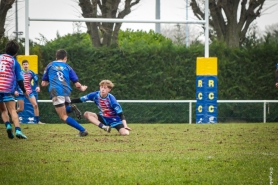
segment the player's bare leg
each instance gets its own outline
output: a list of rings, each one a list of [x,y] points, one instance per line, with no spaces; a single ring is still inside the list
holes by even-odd
[[[7,133],[8,134],[8,138],[13,139],[14,137],[14,136],[11,123],[10,122],[8,112],[4,103],[2,102],[0,103],[0,107],[1,117],[2,119],[5,124]]]
[[[84,114],[84,117],[90,122],[97,126],[99,126],[100,121],[98,119],[97,114],[90,112],[86,111]]]
[[[27,139],[27,138],[21,131],[19,120],[17,112],[15,108],[15,101],[7,101],[9,102],[5,102],[5,104],[10,114],[15,127],[16,133],[16,137],[20,139]]]
[[[31,96],[33,97],[29,98],[29,100],[32,105],[34,109],[34,114],[35,116],[39,116],[39,110],[37,102],[35,96]]]
[[[101,128],[109,133],[110,133],[111,129],[111,127],[109,126],[107,126],[102,123],[98,120],[98,118],[97,114],[87,111],[84,113],[84,116],[88,121]]]
[[[29,97],[29,100],[33,107],[34,111],[35,118],[35,122],[39,124],[43,124],[45,123],[40,122],[39,111],[39,109],[36,98],[34,97],[36,96],[31,96],[33,97]]]
[[[18,114],[18,112],[22,112],[24,109],[24,100],[17,100],[17,102],[18,106],[16,107],[18,107],[16,111]]]
[[[59,106],[61,107],[55,107],[55,109],[60,118],[63,122],[66,122],[66,120],[68,117],[67,112],[66,114],[66,110],[64,106]]]

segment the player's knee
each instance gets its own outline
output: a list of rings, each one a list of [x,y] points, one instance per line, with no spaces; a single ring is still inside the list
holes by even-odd
[[[123,136],[128,136],[129,135],[129,131],[128,131],[124,133]]]
[[[87,111],[83,114],[86,119],[89,119],[89,117],[93,117],[97,119],[98,118],[96,114],[88,111]]]
[[[38,109],[38,105],[36,104],[34,104],[33,107],[34,109]]]
[[[17,114],[18,113],[23,111],[23,108],[18,108],[17,110]]]
[[[123,130],[121,130],[120,134],[123,136],[128,136],[129,135],[129,131],[125,129]]]
[[[85,112],[83,113],[85,114],[83,114],[85,118],[88,118],[89,114],[89,112],[87,111]]]
[[[60,119],[64,122],[66,122],[66,121],[68,117],[67,115],[59,115]]]

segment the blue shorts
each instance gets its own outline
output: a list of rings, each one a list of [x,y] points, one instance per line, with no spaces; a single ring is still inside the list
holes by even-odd
[[[15,99],[18,100],[24,100],[25,96],[23,95],[18,95],[20,96],[15,96]]]
[[[20,93],[20,95],[15,97],[16,100],[24,100],[25,99],[25,95],[21,95]],[[35,94],[31,93],[29,94],[29,98],[33,97],[34,95]]]
[[[99,121],[103,123],[107,126],[109,126],[113,128],[117,126],[118,125],[123,124],[122,121],[114,121],[114,118],[110,118],[104,117],[98,114],[97,113],[98,119]]]
[[[0,102],[5,102],[14,101],[15,99],[12,93],[0,93]]]

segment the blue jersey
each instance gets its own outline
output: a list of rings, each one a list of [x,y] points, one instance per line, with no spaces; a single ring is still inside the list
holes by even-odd
[[[16,87],[17,81],[22,80],[23,80],[23,78],[21,74],[20,75],[21,69],[20,65],[18,62],[14,57],[7,54],[4,54],[0,55],[0,93],[14,93]]]
[[[100,91],[95,91],[97,92],[92,92],[87,95],[81,97],[80,100],[83,102],[89,101],[94,101],[98,108],[99,108],[100,112],[99,114],[106,118],[112,118],[113,120],[113,121],[117,122],[121,121],[120,116],[119,118],[118,114],[123,112],[121,107],[119,103],[118,103],[116,99],[112,94],[108,93],[108,95],[104,98],[103,99],[100,95]]]
[[[38,77],[34,72],[30,70],[26,71],[22,70],[21,73],[22,77],[23,75],[24,81],[24,86],[28,95],[33,92],[32,87],[31,81],[32,81],[33,79],[36,84],[38,80]],[[19,86],[17,84],[17,89],[16,89],[20,95],[23,95],[23,92]]]
[[[67,63],[58,61],[54,61],[50,63],[49,63],[45,70],[43,75],[42,80],[45,81],[49,82],[49,89],[50,95],[51,97],[60,96],[70,96],[72,90],[70,84],[70,80],[74,83],[78,82],[78,78],[75,72],[74,71]]]

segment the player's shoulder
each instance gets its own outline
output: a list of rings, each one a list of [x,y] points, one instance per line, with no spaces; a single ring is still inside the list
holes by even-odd
[[[28,73],[35,74],[35,72],[31,70],[28,70]]]
[[[91,92],[81,97],[81,100],[88,101],[88,100],[92,101],[96,101],[95,100],[98,95],[96,91],[95,92]]]
[[[59,67],[57,68],[64,68],[62,69],[67,68],[71,67],[67,64],[68,63],[58,61],[54,61],[50,62],[47,66],[47,68],[53,67],[55,68]]]
[[[0,55],[0,56],[8,58],[14,58],[14,57],[8,54],[4,54],[6,53]]]
[[[54,63],[54,61],[49,63],[48,64],[46,67],[47,68],[51,67]]]
[[[12,56],[11,56],[14,61],[19,63],[16,57]]]
[[[111,99],[116,100],[116,98],[113,94],[109,93],[108,92],[108,97]]]
[[[70,70],[74,70],[73,69],[69,64],[65,63],[68,69],[69,68]]]
[[[56,66],[60,66],[60,67],[72,69],[72,67],[68,64],[64,62],[54,61]]]
[[[16,58],[16,57],[6,54],[6,57],[8,57],[10,62],[11,62],[15,65],[19,65],[20,67],[20,65],[17,59]]]
[[[91,97],[99,96],[100,95],[100,91],[94,91],[92,92],[91,92],[87,95]]]

